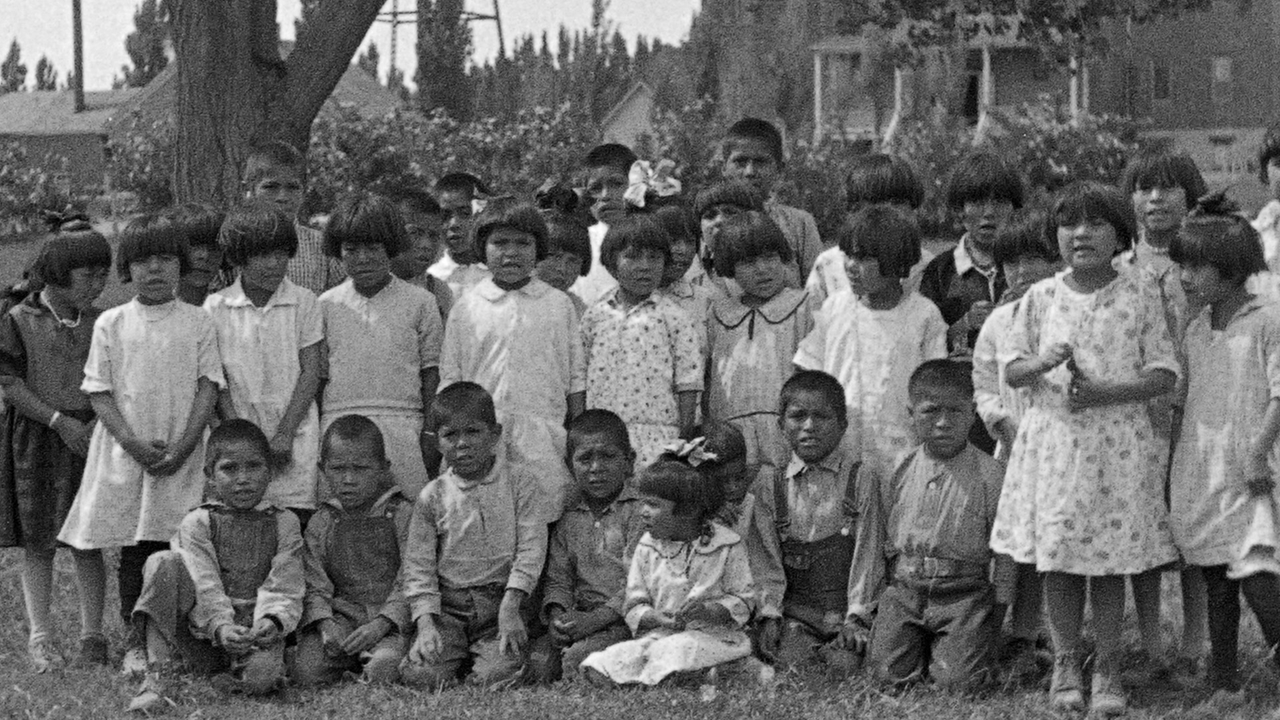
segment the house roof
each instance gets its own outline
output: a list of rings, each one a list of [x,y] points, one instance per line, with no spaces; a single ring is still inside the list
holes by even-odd
[[[881,28],[871,24],[864,25],[860,34],[847,34],[828,36],[811,45],[810,51],[820,55],[831,54],[863,54],[876,48],[884,41],[904,43],[908,41],[909,25],[904,22],[892,28]],[[975,50],[986,44],[993,49],[1016,49],[1030,47],[1029,43],[1019,37],[1021,19],[1017,16],[1004,16],[1006,24],[1000,32],[993,33],[988,29],[992,22],[991,16],[986,13],[970,17],[969,22],[974,25],[973,34],[966,39],[966,46]]]
[[[70,91],[47,91],[13,92],[0,95],[0,135],[105,135],[110,121],[115,115],[125,112],[125,106],[141,92],[138,88],[85,92],[85,111],[74,113],[74,93]]]
[[[632,102],[642,93],[653,94],[653,90],[648,84],[643,81],[636,81],[628,90],[624,95],[606,114],[600,123],[603,128],[610,125],[616,118]]]

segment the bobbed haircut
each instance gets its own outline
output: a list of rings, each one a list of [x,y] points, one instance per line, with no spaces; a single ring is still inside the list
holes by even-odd
[[[1047,232],[1056,240],[1058,230],[1064,226],[1072,226],[1089,220],[1105,222],[1114,227],[1121,251],[1131,248],[1136,234],[1136,222],[1130,197],[1114,186],[1088,181],[1078,181],[1063,189],[1054,203],[1049,215]]]
[[[1257,157],[1259,168],[1259,178],[1264,185],[1269,183],[1269,170],[1268,166],[1272,160],[1280,156],[1280,121],[1268,126],[1258,150]]]
[[[251,421],[241,418],[223,421],[209,434],[205,448],[205,473],[211,476],[218,459],[231,445],[241,443],[251,445],[269,464],[272,457],[269,440],[261,429]]]
[[[704,422],[699,434],[705,438],[704,449],[717,455],[717,460],[704,463],[699,468],[706,466],[710,469],[739,460],[746,460],[747,450],[745,438],[741,430],[736,426],[727,422],[716,420],[709,420]]]
[[[1241,285],[1252,275],[1267,269],[1258,232],[1247,219],[1239,214],[1238,207],[1220,192],[1200,199],[1183,222],[1180,230],[1169,245],[1170,259],[1182,265],[1210,265],[1216,268],[1222,277]]]
[[[849,216],[837,233],[837,244],[845,255],[851,258],[876,258],[881,276],[907,279],[912,269],[921,259],[921,232],[913,216],[907,211],[895,205],[882,203],[866,206]]]
[[[671,264],[671,237],[663,226],[651,213],[639,213],[627,215],[609,226],[603,241],[600,257],[601,262],[610,273],[616,277],[618,257],[627,249],[652,249],[662,254],[666,264]]]
[[[912,373],[908,381],[908,396],[911,402],[918,400],[921,393],[929,389],[939,389],[959,391],[970,397],[975,393],[972,376],[972,365],[967,362],[945,359],[935,359],[926,361],[918,366]]]
[[[417,187],[405,185],[393,185],[379,193],[398,206],[403,206],[426,215],[441,216],[443,211],[437,199],[430,193],[424,189]]]
[[[1179,188],[1184,191],[1186,209],[1193,208],[1197,199],[1208,193],[1208,188],[1199,169],[1192,158],[1184,153],[1160,152],[1143,152],[1130,159],[1122,175],[1120,186],[1126,196],[1131,196],[1136,191],[1157,188]]]
[[[181,227],[188,247],[205,247],[219,249],[219,232],[225,216],[224,212],[210,205],[199,203],[184,203],[164,211]]]
[[[476,175],[465,172],[451,172],[440,177],[435,183],[434,190],[437,195],[447,192],[456,192],[471,198],[485,197],[492,194],[491,189]]]
[[[581,168],[587,171],[602,167],[619,170],[624,174],[628,173],[632,165],[638,160],[638,156],[627,146],[617,143],[604,143],[591,148],[585,155],[581,164]]]
[[[1004,200],[1010,202],[1014,208],[1021,208],[1024,203],[1024,183],[1018,172],[1001,158],[992,152],[973,152],[961,160],[952,171],[947,184],[947,203],[950,208],[957,211],[962,209],[966,203],[993,200]]]
[[[159,255],[175,256],[179,261],[180,273],[185,274],[190,270],[190,264],[182,226],[169,213],[148,213],[139,216],[130,221],[119,235],[116,256],[116,273],[123,283],[133,282],[129,265]]]
[[[908,161],[882,153],[872,153],[855,158],[846,179],[846,200],[848,209],[853,211],[867,204],[890,203],[917,209],[923,204],[925,193],[923,184]]]
[[[1025,257],[1038,257],[1050,262],[1057,262],[1061,260],[1060,250],[1056,240],[1048,231],[1048,216],[1042,209],[1023,209],[1014,212],[998,231],[992,249],[993,259],[998,266],[1014,262]]]
[[[243,267],[251,258],[284,251],[290,258],[297,254],[298,241],[294,222],[275,208],[265,203],[257,202],[244,204],[232,210],[223,222],[218,235],[218,240],[227,262],[234,267]]]
[[[792,249],[777,224],[764,213],[759,211],[750,211],[743,214],[729,218],[722,224],[716,242],[716,252],[713,259],[715,272],[720,276],[734,278],[737,264],[770,255],[777,255],[783,263],[789,263],[793,258]]]
[[[589,273],[592,262],[592,254],[588,226],[577,217],[559,210],[543,210],[542,214],[547,228],[547,256],[564,253],[576,255],[580,260],[578,275],[583,278]]]
[[[481,259],[486,258],[486,246],[489,236],[499,228],[507,228],[531,235],[535,240],[536,260],[543,260],[548,255],[548,230],[542,215],[533,204],[518,199],[513,196],[500,196],[489,200],[482,211],[476,218],[472,227],[472,240],[475,251]]]
[[[51,223],[54,233],[43,245],[36,259],[27,271],[40,283],[64,287],[71,284],[71,271],[78,268],[111,268],[112,256],[110,245],[103,235],[93,230],[88,220],[79,216],[64,220],[60,215],[56,222]]]
[[[278,168],[283,168],[295,173],[301,178],[305,179],[306,171],[305,155],[296,148],[280,139],[253,144],[244,163],[243,182],[248,185],[254,185],[270,172]]]
[[[327,460],[332,443],[336,438],[346,442],[364,444],[372,453],[378,462],[384,464],[389,461],[386,450],[384,436],[376,424],[366,416],[357,414],[346,414],[336,419],[325,431],[320,448],[320,462],[322,466]]]
[[[740,180],[728,180],[716,183],[699,191],[695,199],[694,212],[699,219],[715,206],[722,205],[731,205],[747,210],[764,211],[764,200],[752,185]]]
[[[692,517],[701,520],[708,520],[723,503],[723,492],[719,484],[706,481],[701,474],[688,465],[678,461],[660,459],[641,471],[636,479],[635,487],[639,494],[660,498],[673,502],[673,514],[682,517]]]
[[[429,427],[434,431],[447,424],[477,420],[492,426],[497,426],[496,408],[492,396],[480,385],[467,381],[461,381],[449,385],[439,392],[432,401],[429,416]]]
[[[801,393],[817,394],[829,405],[842,426],[847,426],[848,420],[844,389],[841,383],[832,375],[817,370],[801,370],[792,375],[784,384],[781,390],[779,400],[779,415],[784,416],[788,408]]]
[[[731,125],[726,132],[721,144],[721,152],[726,160],[737,144],[743,141],[758,141],[764,144],[779,166],[784,165],[783,139],[779,130],[772,123],[756,117],[744,117]]]
[[[671,201],[654,208],[652,214],[670,235],[673,243],[684,242],[693,244],[696,249],[699,245],[700,230],[687,205],[679,201]]]
[[[583,412],[570,421],[567,430],[566,455],[571,459],[579,444],[587,437],[603,436],[611,443],[626,453],[633,452],[629,433],[626,424],[616,413],[600,408],[593,408]]]
[[[535,192],[535,204],[540,211],[558,211],[570,215],[577,213],[581,204],[578,194],[569,186],[556,177],[550,177]]]
[[[384,246],[388,258],[397,256],[409,249],[411,245],[404,228],[404,221],[396,204],[384,197],[372,194],[356,192],[339,197],[323,235],[324,254],[334,258],[341,259],[341,249],[344,244],[375,244]]]

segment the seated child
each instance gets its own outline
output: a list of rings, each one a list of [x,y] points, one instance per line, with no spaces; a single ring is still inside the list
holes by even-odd
[[[772,519],[777,529],[786,581],[780,633],[762,633],[761,652],[790,667],[820,661],[845,673],[858,669],[867,643],[871,616],[883,573],[882,522],[876,497],[876,475],[862,464],[845,441],[848,424],[842,386],[832,376],[816,371],[799,371],[782,386],[779,402],[779,423],[793,454],[786,467],[763,466],[752,491],[756,500],[756,512]]]
[[[714,521],[714,515],[721,502],[720,489],[705,482],[694,469],[680,462],[661,460],[641,472],[635,488],[641,496],[640,513],[647,531],[640,540],[630,564],[624,607],[625,618],[635,637],[587,656],[580,666],[593,683],[654,686],[671,675],[699,671],[751,656],[751,641],[743,630],[750,618],[755,596],[746,548],[738,534]]]
[[[474,216],[479,213],[491,191],[480,178],[466,172],[454,172],[445,175],[436,182],[434,189],[443,214],[445,239],[445,253],[428,269],[431,274],[446,283],[455,298],[490,276],[483,258],[476,253],[471,235]]]
[[[509,686],[518,682],[525,665],[527,634],[523,605],[537,584],[543,568],[547,544],[547,525],[540,509],[536,483],[515,477],[516,471],[500,461],[498,447],[502,432],[491,397],[480,385],[462,381],[446,387],[433,400],[430,421],[436,433],[446,469],[421,492],[414,506],[403,567],[404,590],[418,634],[401,669],[403,683],[437,689],[456,684],[464,667],[468,667],[467,684],[486,686]]]
[[[362,672],[365,682],[390,683],[399,680],[399,666],[407,651],[412,625],[399,578],[413,503],[393,484],[381,432],[371,420],[357,414],[339,417],[326,431],[321,448],[320,467],[333,497],[314,514],[306,529],[306,596],[293,678],[301,686],[335,683],[344,671]]]
[[[588,228],[575,217],[560,210],[544,210],[542,212],[547,227],[548,237],[548,248],[546,257],[539,261],[536,268],[536,277],[556,289],[569,294],[579,320],[586,309],[586,305],[580,296],[569,290],[578,279],[587,275],[591,266],[591,249]]]
[[[879,678],[897,685],[929,678],[941,686],[971,688],[987,679],[1003,613],[1012,589],[1013,564],[1006,556],[993,556],[988,544],[1001,489],[1003,466],[968,443],[967,437],[974,418],[972,380],[966,363],[931,359],[912,373],[908,390],[913,424],[920,445],[900,459],[892,473],[881,480],[880,497],[885,525],[885,554],[894,570],[882,595],[874,622],[869,657]]]
[[[582,413],[570,423],[566,455],[575,479],[577,495],[553,529],[548,555],[542,611],[550,632],[533,643],[530,662],[533,676],[542,683],[577,677],[579,665],[588,655],[632,637],[622,615],[630,560],[643,531],[639,498],[627,487],[632,477],[635,458],[624,422],[608,410],[594,409]]]
[[[226,285],[222,276],[223,251],[218,240],[220,228],[225,214],[209,206],[196,203],[186,203],[168,211],[186,241],[188,265],[185,271],[181,274],[177,290],[178,299],[192,305],[201,306],[209,293],[217,290]]]
[[[129,710],[147,712],[160,709],[167,704],[162,673],[171,661],[182,661],[198,670],[208,672],[230,669],[235,687],[248,694],[264,694],[280,688],[285,680],[284,638],[295,629],[301,615],[304,591],[303,544],[295,514],[267,505],[259,507],[271,477],[271,451],[267,437],[249,421],[240,419],[225,421],[209,435],[205,456],[208,501],[186,515],[169,550],[156,553],[147,558],[143,591],[134,608],[132,623],[145,640],[149,671]]]
[[[441,240],[444,230],[444,212],[439,203],[429,193],[414,187],[398,186],[387,191],[386,197],[396,204],[405,225],[405,233],[409,241],[408,249],[392,259],[392,271],[397,277],[431,292],[436,300],[442,321],[446,321],[455,297],[446,282],[429,273],[429,268],[439,259]]]

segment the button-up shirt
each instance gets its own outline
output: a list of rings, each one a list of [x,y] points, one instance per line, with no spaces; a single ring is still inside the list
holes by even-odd
[[[644,532],[639,500],[630,490],[624,489],[621,494],[597,515],[585,500],[580,500],[568,508],[553,530],[548,558],[543,606],[544,611],[554,604],[566,609],[593,609],[604,605],[622,615],[628,571],[635,548]]]

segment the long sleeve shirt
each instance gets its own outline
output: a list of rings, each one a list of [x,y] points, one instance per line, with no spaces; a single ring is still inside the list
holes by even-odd
[[[568,508],[552,531],[547,563],[543,605],[544,611],[555,605],[568,609],[585,610],[605,606],[622,615],[626,591],[627,578],[632,556],[644,530],[638,497],[629,490],[623,490],[622,494],[597,516],[584,500]]]
[[[715,523],[712,537],[687,541],[659,540],[646,533],[639,542],[630,566],[624,610],[626,623],[635,635],[642,617],[652,610],[667,618],[674,618],[691,603],[716,603],[728,610],[735,626],[740,627],[748,623],[755,598],[754,586],[746,549],[739,536],[728,528]]]
[[[740,535],[745,542],[752,574],[757,591],[757,616],[764,618],[781,618],[783,597],[785,593],[786,581],[781,549],[772,504],[761,504],[753,493],[748,492],[740,503],[730,511],[735,517],[731,528]]]
[[[788,287],[803,288],[806,280],[818,256],[824,249],[814,217],[807,211],[777,202],[768,201],[765,208],[770,218],[778,225],[793,251],[793,260],[795,273],[787,278]]]
[[[462,478],[450,468],[424,488],[414,506],[403,567],[405,593],[414,620],[441,612],[440,588],[468,588],[499,584],[531,594],[543,569],[548,539],[547,527],[537,499],[536,481],[517,477],[521,470],[506,465],[500,457],[486,476],[477,480]]]

